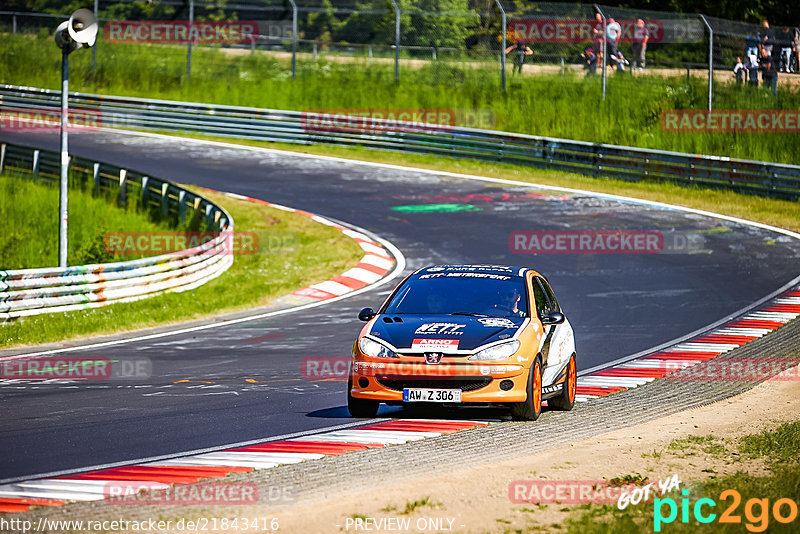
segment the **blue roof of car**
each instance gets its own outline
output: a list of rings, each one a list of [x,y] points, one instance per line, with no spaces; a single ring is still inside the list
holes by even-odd
[[[438,265],[423,267],[413,274],[453,273],[464,272],[494,274],[502,274],[508,276],[523,276],[526,271],[531,269],[527,267],[493,265],[469,264],[463,265]]]

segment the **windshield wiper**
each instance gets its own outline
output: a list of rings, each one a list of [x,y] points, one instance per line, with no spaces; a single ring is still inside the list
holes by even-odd
[[[489,315],[481,313],[467,312],[454,312],[449,314],[452,315],[473,316],[478,317],[489,317]]]

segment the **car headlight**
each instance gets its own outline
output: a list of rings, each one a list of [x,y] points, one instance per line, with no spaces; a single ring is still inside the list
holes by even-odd
[[[387,358],[398,358],[399,356],[394,352],[383,345],[369,338],[363,337],[359,342],[359,348],[363,354],[370,357]]]
[[[520,343],[516,340],[513,341],[492,346],[488,348],[479,351],[469,358],[469,360],[497,360],[509,358],[511,356],[519,349]]]

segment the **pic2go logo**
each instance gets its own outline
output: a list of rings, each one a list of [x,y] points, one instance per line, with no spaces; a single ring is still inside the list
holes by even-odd
[[[717,514],[711,511],[717,507],[717,502],[710,498],[700,498],[692,506],[689,502],[689,490],[683,489],[680,507],[673,498],[654,499],[654,532],[662,532],[662,525],[673,523],[677,518],[679,511],[681,515],[681,522],[685,524],[689,523],[691,513],[697,522],[705,524],[714,522],[742,524],[742,517],[736,513],[742,499],[741,495],[737,490],[730,489],[720,492],[719,501],[733,500],[718,518]],[[745,527],[749,532],[763,532],[769,527],[770,513],[778,523],[787,524],[792,522],[797,518],[798,512],[797,504],[789,498],[783,498],[775,500],[770,509],[770,500],[766,498],[751,498],[744,503]]]

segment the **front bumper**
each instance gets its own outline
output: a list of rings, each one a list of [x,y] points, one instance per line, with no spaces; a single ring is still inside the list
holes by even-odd
[[[388,361],[381,359],[364,359],[353,360],[351,396],[358,398],[377,400],[383,402],[403,402],[403,387],[454,389],[462,389],[462,403],[499,403],[522,402],[527,398],[526,390],[528,374],[528,369],[518,364],[509,364],[489,362],[453,362],[430,365],[402,358],[398,361]],[[514,385],[506,390],[501,389],[500,383],[507,380],[511,381]]]

